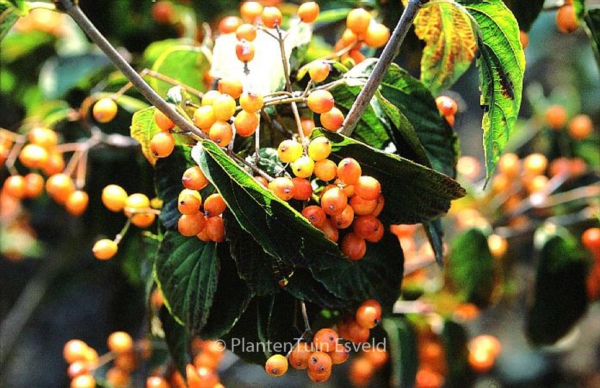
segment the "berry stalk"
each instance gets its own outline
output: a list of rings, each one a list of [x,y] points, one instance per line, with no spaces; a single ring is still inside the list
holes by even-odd
[[[78,5],[74,4],[71,0],[58,0],[65,11],[80,27],[88,36],[105,54],[113,63],[150,103],[165,114],[169,119],[184,131],[191,133],[201,138],[206,138],[206,135],[183,117],[146,83],[143,79],[106,39],[87,17]]]
[[[347,136],[351,135],[366,108],[370,103],[371,100],[393,60],[398,55],[401,46],[421,6],[426,1],[422,0],[409,0],[407,5],[399,21],[383,51],[372,73],[351,108],[345,120],[340,133]]]

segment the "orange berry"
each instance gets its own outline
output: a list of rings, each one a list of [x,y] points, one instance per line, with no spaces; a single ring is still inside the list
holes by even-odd
[[[591,252],[596,253],[600,252],[600,228],[596,227],[592,227],[585,230],[581,237],[583,245],[587,247]],[[596,260],[600,260],[600,256],[596,254]]]
[[[113,240],[107,239],[101,239],[94,244],[92,251],[95,257],[100,260],[108,260],[114,257],[118,250],[118,246]]]
[[[214,112],[214,109],[212,105],[202,105],[194,112],[193,119],[193,123],[198,127],[205,133],[208,133],[210,127],[214,124],[216,120]]]
[[[207,234],[211,241],[218,242],[223,242],[225,238],[225,227],[224,222],[222,217],[219,216],[207,217],[206,230]]]
[[[280,160],[284,163],[291,163],[295,161],[301,157],[303,153],[303,149],[302,144],[295,140],[291,139],[286,139],[281,142],[278,147],[278,156]]]
[[[366,243],[365,239],[359,236],[352,231],[344,236],[340,245],[340,248],[343,254],[347,256],[351,260],[359,260],[363,258],[366,253]]]
[[[343,158],[338,164],[338,168],[337,175],[340,180],[344,183],[348,185],[355,185],[358,181],[362,173],[362,169],[359,163],[355,159],[351,158]]]
[[[217,216],[223,213],[227,209],[227,205],[220,193],[214,193],[207,197],[204,203],[204,211],[207,217]]]
[[[234,124],[235,128],[237,134],[243,137],[248,137],[254,134],[258,128],[259,122],[259,115],[256,113],[250,113],[242,109],[236,116],[234,120]]]
[[[251,24],[248,23],[240,25],[241,26],[237,28],[236,32],[236,36],[238,40],[245,40],[249,42],[250,42],[254,41],[257,35],[257,30],[255,26]]]
[[[131,381],[130,375],[125,371],[121,369],[116,367],[111,367],[106,373],[106,380],[108,384],[115,388],[124,388],[129,386]]]
[[[117,331],[110,334],[107,340],[107,344],[109,349],[113,352],[119,354],[130,352],[133,350],[133,340],[129,334],[125,332],[121,331]]]
[[[222,94],[226,94],[230,96],[234,99],[236,99],[240,97],[243,91],[243,87],[242,83],[239,79],[235,78],[223,78],[218,81],[217,90]]]
[[[355,314],[355,319],[358,324],[366,328],[371,329],[378,325],[381,320],[381,311],[374,306],[368,304],[366,305],[361,305],[357,310]]]
[[[84,213],[87,208],[89,201],[89,197],[86,192],[81,190],[77,190],[70,194],[67,199],[65,205],[66,209],[71,215],[75,216],[79,216]]]
[[[50,176],[47,180],[45,188],[47,193],[59,204],[64,204],[71,193],[72,193],[76,190],[75,185],[71,178],[68,175],[61,173]]]
[[[364,387],[368,385],[373,376],[375,372],[375,369],[372,363],[367,359],[363,357],[360,357],[352,361],[349,371],[349,378],[353,385],[360,387]]]
[[[548,161],[545,155],[538,153],[534,153],[527,156],[523,161],[524,170],[530,175],[540,175],[544,173],[548,165]]]
[[[284,375],[288,369],[288,361],[286,357],[280,354],[277,354],[272,356],[266,361],[265,365],[265,369],[268,374],[272,376],[277,377]]]
[[[313,139],[310,143],[308,147],[308,155],[316,162],[326,159],[330,154],[332,150],[332,145],[330,141],[325,137],[320,137]]]
[[[26,167],[33,169],[40,168],[45,165],[48,161],[49,155],[48,151],[44,148],[38,145],[34,144],[26,144],[21,150],[19,154],[19,159],[22,164]]]
[[[85,342],[76,339],[72,339],[65,344],[63,348],[63,356],[66,362],[70,364],[79,361],[85,361],[85,353],[89,346]]]
[[[324,225],[327,220],[327,217],[321,206],[311,205],[302,210],[302,215],[314,226],[318,228]]]
[[[488,352],[483,349],[477,349],[469,351],[468,361],[470,366],[477,372],[481,373],[485,373],[489,371],[493,366],[495,362],[495,358],[492,354]]]
[[[315,124],[313,120],[305,118],[301,120],[301,124],[303,132],[305,136],[310,136],[310,135],[315,127]]]
[[[188,189],[184,189],[179,194],[177,203],[179,212],[185,215],[192,215],[200,212],[200,207],[202,204],[202,197],[198,191]]]
[[[70,388],[95,388],[96,386],[96,382],[94,378],[91,374],[84,374],[77,376],[72,380],[71,381]]]
[[[529,43],[529,37],[526,31],[520,30],[519,39],[523,47],[523,49],[526,49]]]
[[[487,239],[488,245],[490,252],[494,257],[498,258],[502,257],[506,253],[508,245],[507,240],[503,237],[496,234],[490,234]]]
[[[307,369],[308,365],[308,359],[311,353],[311,346],[305,342],[299,342],[293,349],[290,354],[288,360],[290,365],[295,369]]]
[[[331,181],[335,179],[337,174],[337,165],[332,160],[328,159],[324,159],[316,162],[314,167],[314,171],[315,176],[321,180],[326,182]]]
[[[122,187],[112,184],[107,186],[103,189],[101,198],[103,203],[109,210],[114,212],[118,212],[122,211],[124,207],[128,197],[126,191]]]
[[[285,177],[278,177],[268,183],[268,188],[279,198],[285,201],[288,201],[293,198],[294,194],[294,189],[295,189],[293,181],[289,178]]]
[[[583,140],[587,138],[592,134],[593,130],[593,125],[592,121],[589,116],[583,114],[579,114],[571,119],[568,125],[568,132],[571,137],[576,140]]]
[[[169,132],[173,127],[174,129],[175,125],[172,120],[168,117],[160,110],[156,108],[155,109],[153,114],[153,118],[156,125],[164,132]]]
[[[381,192],[381,184],[377,179],[370,176],[360,176],[358,180],[354,185],[355,194],[365,199],[370,200],[376,200],[379,196]]]
[[[348,203],[348,199],[346,194],[341,189],[337,187],[333,187],[322,194],[320,204],[323,209],[325,213],[331,216],[337,215],[342,213],[346,207]]]
[[[380,23],[374,22],[370,23],[365,35],[364,42],[367,46],[374,48],[379,48],[383,46],[388,42],[390,35],[390,30],[384,25]]]
[[[253,43],[245,40],[241,40],[236,43],[236,54],[238,59],[242,62],[248,62],[253,60],[255,53],[255,51]]]
[[[579,26],[579,21],[576,16],[575,9],[572,5],[568,4],[563,6],[558,9],[556,16],[556,21],[557,27],[561,33],[570,33],[576,30]]]
[[[307,178],[311,176],[314,170],[314,166],[315,164],[313,160],[308,156],[301,156],[301,157],[292,162],[291,165],[292,170],[295,176],[302,178]]]
[[[299,177],[293,177],[292,181],[294,185],[294,194],[293,199],[301,201],[306,201],[310,199],[312,195],[313,190],[310,181],[307,179]]]
[[[316,113],[321,114],[325,113],[331,110],[334,106],[334,99],[331,93],[325,90],[315,90],[308,95],[306,103],[310,110]]]
[[[236,109],[236,104],[234,98],[231,96],[223,94],[219,94],[214,100],[212,104],[214,110],[214,114],[217,121],[226,121],[230,119],[235,113]]]
[[[364,357],[370,361],[376,369],[383,367],[389,358],[388,352],[384,349],[376,347],[372,347],[364,349],[363,353]]]
[[[345,229],[351,226],[354,220],[355,214],[353,208],[348,204],[343,211],[339,215],[335,215],[331,217],[331,222],[335,225],[337,229]]]
[[[234,33],[237,29],[243,22],[239,17],[235,16],[227,16],[220,21],[219,26],[219,31],[221,34],[225,34]]]
[[[147,378],[146,383],[146,388],[170,388],[170,386],[167,381],[163,378],[159,376],[152,376]]]
[[[349,351],[347,347],[345,345],[341,344],[336,344],[335,348],[330,352],[328,353],[331,358],[332,362],[332,364],[341,364],[347,361],[349,357]]]
[[[356,34],[361,34],[366,32],[371,22],[372,17],[369,12],[361,8],[357,8],[350,11],[347,17],[346,22],[347,28]]]
[[[323,60],[312,63],[309,69],[309,76],[313,82],[321,82],[325,80],[328,76],[331,70],[331,65],[327,62]]]
[[[444,380],[443,376],[439,373],[435,371],[423,368],[422,368],[417,371],[415,388],[442,388],[444,384]]]
[[[64,170],[65,166],[64,158],[62,153],[58,152],[50,152],[48,160],[42,167],[43,172],[48,176],[50,176],[59,173]]]
[[[49,149],[57,145],[58,141],[58,137],[55,131],[45,128],[36,127],[29,131],[28,136],[28,141],[33,144],[40,146],[46,149]]]
[[[182,183],[185,188],[193,190],[201,190],[207,186],[209,182],[199,166],[194,166],[187,169],[184,173],[182,177]]]
[[[519,176],[521,171],[521,163],[520,159],[516,154],[512,153],[508,153],[501,156],[498,162],[498,171],[506,176],[511,178],[515,178]]]
[[[308,368],[309,372],[318,373],[316,374],[330,372],[332,367],[332,361],[330,356],[326,353],[322,351],[317,351],[310,354],[308,361]]]
[[[3,185],[3,191],[10,196],[17,199],[21,199],[25,197],[26,193],[26,182],[24,177],[20,175],[12,175],[6,179]]]
[[[209,138],[221,147],[226,147],[232,141],[233,137],[233,130],[231,124],[225,121],[216,121],[211,127],[209,131]]]
[[[175,141],[174,136],[167,132],[157,132],[152,138],[150,142],[150,148],[153,155],[158,158],[164,158],[169,156],[173,151],[175,147]]]
[[[198,212],[199,213],[188,215],[183,215],[179,218],[178,223],[178,229],[179,233],[186,237],[190,237],[198,235],[201,231],[205,229],[207,223],[207,219],[202,213]]]
[[[240,105],[243,110],[249,113],[255,113],[259,111],[263,107],[264,103],[263,96],[262,94],[248,93],[243,93],[240,97]]]
[[[339,232],[332,220],[328,219],[326,219],[326,221],[321,225],[316,228],[320,229],[325,235],[325,237],[334,242],[337,242],[339,239]]]
[[[344,120],[344,114],[338,108],[334,107],[327,112],[323,113],[320,117],[321,125],[327,130],[332,132],[336,131],[342,127]]]
[[[113,120],[116,116],[118,110],[118,106],[114,100],[110,98],[101,98],[93,105],[92,112],[94,119],[100,123],[107,123]]]
[[[458,110],[458,106],[455,100],[450,97],[446,96],[440,96],[435,99],[435,101],[438,109],[440,113],[444,116],[451,116],[456,114]]]
[[[339,338],[337,333],[333,330],[328,328],[324,328],[317,331],[313,338],[313,344],[314,348],[318,351],[325,352],[330,352],[335,350]]]
[[[261,17],[263,25],[267,28],[275,28],[276,25],[281,27],[282,19],[282,15],[279,9],[275,7],[270,6],[264,8],[262,12]]]
[[[566,109],[560,105],[552,105],[548,107],[545,113],[546,122],[551,128],[555,130],[559,130],[563,128],[567,121],[568,117]]]
[[[202,106],[207,105],[212,105],[221,94],[218,90],[210,90],[203,94],[201,104]]]
[[[240,13],[243,19],[248,23],[254,23],[257,18],[261,16],[264,8],[259,2],[253,1],[247,1],[242,4],[240,8]]]
[[[319,5],[315,2],[307,2],[300,5],[297,12],[299,17],[302,22],[309,23],[313,23],[317,18],[319,14],[320,10]]]
[[[28,198],[35,198],[39,196],[42,192],[44,188],[45,183],[44,179],[40,174],[34,173],[29,173],[24,177],[25,183],[25,196]]]

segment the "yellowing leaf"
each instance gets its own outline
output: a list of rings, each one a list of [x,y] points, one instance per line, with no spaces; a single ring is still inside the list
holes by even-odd
[[[156,133],[160,132],[160,128],[156,125],[153,117],[155,108],[153,106],[134,113],[132,120],[132,124],[130,128],[130,136],[136,140],[141,144],[143,154],[150,163],[151,165],[155,165],[157,158],[152,153],[150,149],[150,142],[152,138]]]
[[[421,61],[421,80],[430,90],[436,96],[440,91],[449,87],[467,70],[476,53],[476,38],[468,15],[449,2],[444,1],[429,4],[420,11],[415,20],[415,32],[419,39],[424,40],[426,44]]]

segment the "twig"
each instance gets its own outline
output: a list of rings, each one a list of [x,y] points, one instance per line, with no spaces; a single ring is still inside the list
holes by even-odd
[[[178,126],[183,130],[192,133],[201,138],[206,138],[206,135],[199,129],[189,122],[180,114],[143,80],[143,79],[123,58],[111,44],[106,39],[87,17],[81,9],[70,0],[55,0],[63,7],[66,12],[80,27],[88,36],[108,57],[113,63],[140,92],[148,101],[161,111]]]
[[[340,132],[346,136],[350,136],[358,123],[364,111],[370,103],[370,102],[388,69],[394,59],[398,54],[401,46],[424,0],[409,0],[409,1],[389,41],[386,45],[376,65],[363,88],[352,106],[345,120],[342,128]]]

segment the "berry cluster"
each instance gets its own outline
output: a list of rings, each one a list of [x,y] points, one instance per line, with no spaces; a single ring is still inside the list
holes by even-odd
[[[6,164],[12,174],[4,182],[2,190],[5,194],[18,200],[38,198],[45,191],[57,203],[63,206],[71,215],[78,216],[83,214],[87,208],[89,200],[87,193],[80,188],[85,184],[81,180],[77,185],[71,177],[75,163],[69,164],[73,166],[66,171],[63,152],[59,145],[59,139],[57,133],[53,130],[41,127],[34,127],[28,132],[26,137],[7,131],[2,131],[0,138],[0,162]],[[24,175],[19,174],[14,165],[16,157],[22,166],[31,171]],[[42,174],[47,175],[45,180]],[[76,158],[74,162],[79,162]]]
[[[383,367],[389,361],[389,353],[384,349],[373,347],[362,349],[357,358],[354,359],[350,365],[349,374],[349,378],[353,385],[357,387],[364,387],[369,385],[375,373]]]
[[[184,236],[188,237],[197,236],[200,240],[205,241],[223,242],[225,237],[225,228],[222,214],[226,209],[226,204],[222,196],[218,193],[214,193],[208,196],[204,201],[199,191],[206,187],[209,183],[199,167],[195,166],[187,169],[183,174],[182,181],[184,188],[180,193],[178,197],[178,210],[182,214],[178,222],[178,231]]]
[[[370,13],[364,9],[358,8],[349,12],[346,21],[346,28],[341,37],[334,46],[334,51],[342,53],[341,60],[352,59],[355,63],[359,63],[363,61],[365,57],[360,50],[363,45],[373,48],[379,48],[384,46],[390,38],[390,30],[384,25],[375,21]]]
[[[175,387],[187,388],[223,388],[219,376],[217,372],[217,368],[224,354],[224,350],[217,341],[202,340],[197,337],[192,343],[193,363],[186,366],[186,374],[187,386],[179,373],[175,374],[172,385]]]
[[[344,340],[355,344],[359,344],[368,340],[371,328],[375,327],[381,320],[381,306],[376,300],[367,300],[357,310],[354,318],[346,321],[340,321],[337,325],[337,331],[329,328],[324,328],[317,331],[310,342],[301,341],[285,356],[278,354],[271,356],[265,364],[265,369],[268,374],[277,377],[286,373],[290,364],[294,369],[307,370],[309,378],[314,382],[323,382],[328,380],[332,371],[332,365],[345,363],[348,359],[350,347],[344,344]]]

